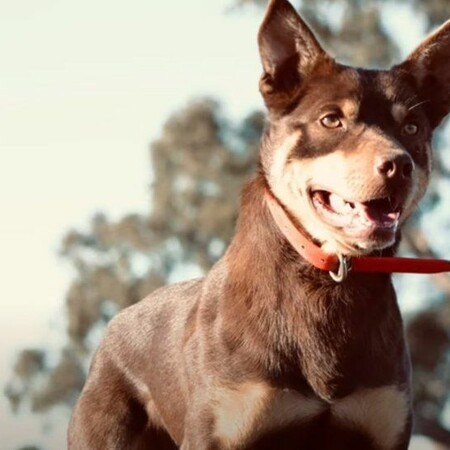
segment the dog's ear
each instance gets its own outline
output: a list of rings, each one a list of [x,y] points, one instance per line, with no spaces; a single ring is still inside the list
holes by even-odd
[[[283,99],[287,100],[291,95],[293,90],[298,87],[302,80],[313,68],[321,57],[326,56],[314,35],[290,3],[286,0],[270,0],[264,20],[260,28],[258,36],[259,50],[264,71],[260,83],[260,89],[266,103],[270,107],[283,102]]]
[[[450,20],[443,25],[423,41],[410,55],[400,67],[413,75],[426,102],[424,106],[426,109],[430,122],[433,128],[439,125],[442,120],[450,111]]]

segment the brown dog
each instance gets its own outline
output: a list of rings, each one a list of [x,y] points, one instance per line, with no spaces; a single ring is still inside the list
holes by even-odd
[[[398,246],[401,226],[412,213],[426,188],[430,172],[432,131],[450,110],[450,21],[429,37],[403,63],[387,71],[356,69],[336,63],[324,50],[287,0],[271,0],[258,37],[264,73],[259,85],[269,112],[269,123],[263,139],[258,173],[244,190],[236,234],[225,255],[204,278],[165,287],[118,315],[109,325],[72,418],[69,431],[69,448],[82,450],[151,449],[213,450],[260,449],[402,450],[408,447],[412,424],[408,358],[402,324],[390,275],[351,273],[339,284],[326,272],[314,267],[295,251],[277,225],[268,205],[274,198],[301,233],[329,254],[391,256]]]

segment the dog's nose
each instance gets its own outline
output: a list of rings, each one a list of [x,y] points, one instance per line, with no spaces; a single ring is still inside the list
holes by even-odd
[[[410,179],[414,169],[414,164],[412,158],[408,154],[404,153],[395,157],[387,158],[381,158],[376,167],[378,173],[384,177],[388,178],[401,177],[405,179]]]

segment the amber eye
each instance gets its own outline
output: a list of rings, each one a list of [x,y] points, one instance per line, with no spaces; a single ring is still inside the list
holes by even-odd
[[[417,125],[414,123],[408,123],[403,126],[403,130],[404,134],[412,136],[412,135],[416,135],[419,129],[418,125]]]
[[[327,115],[320,119],[320,123],[326,128],[333,129],[338,128],[342,126],[342,123],[340,118],[338,114],[334,113]]]

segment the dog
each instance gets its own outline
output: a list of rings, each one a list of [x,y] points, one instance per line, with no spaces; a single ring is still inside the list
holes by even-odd
[[[161,288],[139,303],[124,310],[111,321],[93,362],[84,388],[74,410],[67,435],[70,450],[148,449],[217,450],[319,450],[407,450],[412,428],[410,364],[402,323],[390,274],[346,272],[336,281],[298,252],[275,219],[274,208],[285,217],[292,229],[324,254],[350,258],[394,255],[399,244],[401,228],[425,193],[432,165],[431,134],[450,110],[450,20],[432,34],[403,62],[387,70],[356,69],[336,62],[321,46],[317,38],[287,0],[270,0],[258,37],[263,72],[259,87],[269,114],[256,175],[243,190],[235,236],[224,255],[205,277]]]

